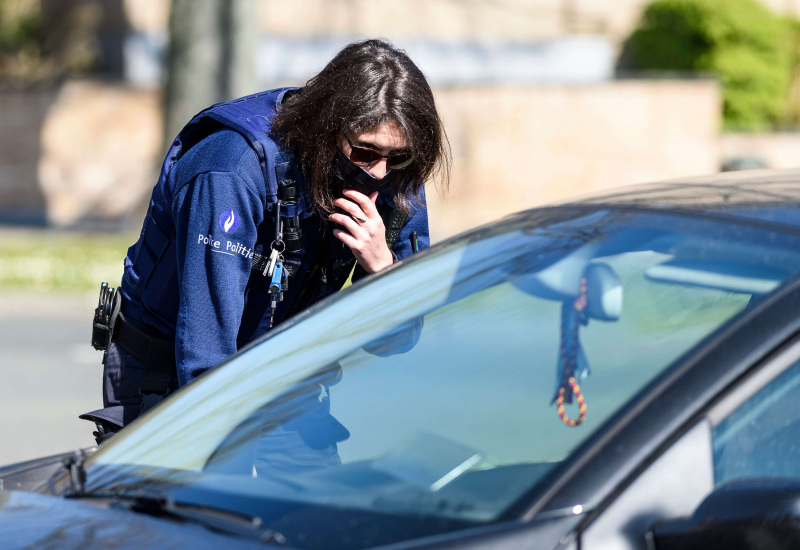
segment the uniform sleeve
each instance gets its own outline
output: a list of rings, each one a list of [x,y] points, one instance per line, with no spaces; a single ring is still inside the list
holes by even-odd
[[[176,362],[179,385],[183,386],[237,351],[236,342],[244,304],[244,294],[250,272],[258,225],[262,222],[264,206],[259,198],[237,174],[230,172],[207,172],[197,176],[180,190],[173,201],[173,215],[176,222],[176,243],[178,279],[180,298],[176,328]]]
[[[416,230],[418,247],[420,251],[430,246],[430,238],[427,209],[425,191],[423,186],[418,196],[420,204],[412,203],[409,213],[410,215],[401,231],[393,249],[398,260],[408,257],[413,253],[412,248],[411,234]]]

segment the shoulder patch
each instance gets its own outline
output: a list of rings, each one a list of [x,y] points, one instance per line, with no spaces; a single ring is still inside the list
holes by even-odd
[[[218,223],[221,229],[226,233],[232,233],[236,231],[240,224],[240,215],[232,210],[226,210],[220,215],[218,219]]]

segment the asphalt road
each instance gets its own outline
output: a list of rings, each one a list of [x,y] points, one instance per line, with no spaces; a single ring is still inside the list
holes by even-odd
[[[79,414],[102,406],[101,384],[102,354],[90,346],[91,319],[97,298],[88,295],[46,296],[34,294],[16,294],[5,292],[0,295],[0,465],[94,445],[91,423],[76,418]]]

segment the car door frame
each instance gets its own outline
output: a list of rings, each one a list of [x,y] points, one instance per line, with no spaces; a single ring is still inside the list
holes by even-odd
[[[796,336],[748,372],[745,376],[711,403],[702,418],[673,442],[669,448],[652,462],[589,522],[581,525],[581,540],[585,548],[644,548],[646,532],[658,521],[674,520],[690,516],[700,504],[717,486],[714,472],[713,429],[731,414],[779,376],[800,362],[800,336]],[[661,513],[652,513],[656,508]]]

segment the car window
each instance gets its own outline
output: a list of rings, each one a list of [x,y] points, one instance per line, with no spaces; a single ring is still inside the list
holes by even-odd
[[[519,283],[505,282],[475,293],[424,316],[424,329],[416,345],[405,353],[378,359],[368,349],[357,349],[338,360],[345,372],[341,382],[330,387],[331,411],[350,431],[352,436],[339,445],[343,462],[373,459],[391,451],[399,442],[412,441],[420,430],[470,446],[493,467],[516,464],[556,464],[565,456],[664,367],[731,316],[748,306],[749,296],[712,289],[663,284],[644,279],[648,269],[665,261],[664,256],[647,250],[595,258],[595,263],[613,267],[625,292],[624,312],[618,320],[605,322],[590,319],[579,328],[579,342],[588,370],[579,384],[587,409],[583,425],[569,429],[558,416],[554,401],[558,384],[556,367],[567,343],[562,333],[564,303],[524,293]],[[578,417],[578,406],[565,404],[565,412],[571,417]],[[630,341],[642,342],[641,347],[629,348]]]
[[[794,234],[685,216],[602,210],[558,210],[517,219],[428,252],[382,276],[354,286],[244,351],[117,435],[87,462],[87,490],[97,492],[153,491],[191,502],[208,502],[261,518],[265,526],[274,520],[294,546],[312,547],[289,534],[322,536],[330,530],[358,541],[355,531],[376,520],[398,522],[382,543],[499,520],[512,505],[546,487],[548,474],[558,464],[575,458],[582,444],[609,426],[612,417],[637,403],[646,387],[667,375],[682,356],[800,272],[800,238]],[[344,523],[323,525],[295,514],[299,508],[340,514]],[[563,388],[565,400],[561,414],[557,400]],[[329,539],[319,547],[335,547]]]
[[[800,400],[796,397],[800,384],[800,361],[785,371],[746,401],[715,427],[713,437],[715,483],[720,484],[737,479],[756,478],[800,478]]]

